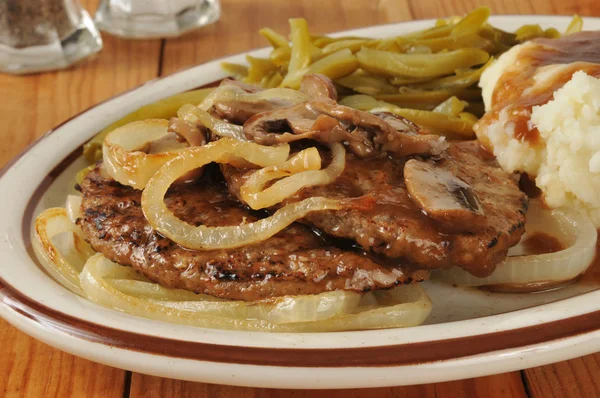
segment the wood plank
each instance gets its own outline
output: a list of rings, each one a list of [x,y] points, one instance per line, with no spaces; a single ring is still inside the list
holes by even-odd
[[[71,396],[86,397],[121,397],[123,393],[125,374],[122,370],[98,364],[67,354],[31,338],[0,319],[0,342],[2,340],[3,354],[0,360],[0,396],[7,397],[67,397]]]
[[[457,381],[433,384],[402,387],[340,390],[293,390],[252,388],[225,386],[211,384],[187,382],[137,374],[133,373],[130,398],[145,397],[149,398],[170,396],[202,398],[277,398],[288,397],[303,398],[307,397],[348,398],[392,397],[451,398],[473,397],[484,396],[491,398],[526,398],[526,394],[518,371],[507,374]]]
[[[549,397],[558,398],[576,398],[580,397],[585,398],[595,398],[600,396],[600,352],[596,354],[561,362],[555,364],[523,370],[531,398],[545,398]]]
[[[0,166],[7,162],[42,133],[81,111],[116,94],[141,84],[157,76],[160,56],[160,41],[126,41],[104,36],[104,48],[100,55],[68,70],[27,76],[0,75],[0,92],[5,93],[0,110],[0,119],[3,123],[2,142],[0,149]],[[55,396],[122,397],[124,389],[125,371],[91,362],[57,350],[27,336],[0,319],[0,339],[4,352],[0,359],[0,396],[12,397],[19,396]],[[97,0],[81,2],[89,11],[95,11]]]

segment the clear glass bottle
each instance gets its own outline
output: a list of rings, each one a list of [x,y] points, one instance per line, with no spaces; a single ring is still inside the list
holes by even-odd
[[[0,71],[8,73],[23,74],[65,68],[101,50],[102,42],[100,35],[89,15],[81,6],[77,0],[0,0]]]
[[[219,0],[102,0],[95,14],[96,25],[103,31],[123,38],[152,38],[175,37],[192,30],[197,29],[215,22],[220,18],[220,7]]]

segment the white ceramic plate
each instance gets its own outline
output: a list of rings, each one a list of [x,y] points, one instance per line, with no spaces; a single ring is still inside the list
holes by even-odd
[[[220,60],[201,65],[149,83],[96,106],[49,132],[3,170],[0,180],[0,252],[4,260],[0,263],[0,315],[20,329],[34,337],[67,352],[102,363],[134,371],[173,378],[223,384],[286,388],[357,388],[427,383],[499,373],[577,357],[600,350],[600,283],[577,283],[560,290],[536,294],[494,294],[428,282],[424,283],[434,303],[434,311],[426,323],[415,328],[320,334],[281,334],[203,329],[159,322],[132,316],[94,304],[69,292],[47,276],[32,259],[29,235],[33,218],[45,208],[62,205],[72,185],[73,172],[83,166],[77,148],[109,123],[146,104],[176,93],[216,81],[224,76],[219,67]],[[524,24],[534,23],[565,29],[570,17],[505,16],[493,18],[491,23],[510,31]],[[433,21],[418,21],[356,30],[344,34],[377,37],[385,37],[432,26]],[[600,19],[586,18],[586,29],[600,29]],[[244,62],[243,54],[225,59],[230,62]],[[251,53],[260,56],[268,54],[264,49]]]

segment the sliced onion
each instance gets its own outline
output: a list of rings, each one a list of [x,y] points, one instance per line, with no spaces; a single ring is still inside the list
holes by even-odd
[[[256,103],[262,101],[276,101],[282,104],[282,106],[291,106],[310,99],[307,95],[299,91],[287,88],[274,88],[250,93],[245,91],[240,87],[233,85],[223,85],[218,87],[209,95],[205,99],[199,106],[202,110],[208,111],[215,103],[227,101],[241,101],[251,103]]]
[[[386,291],[380,291],[363,294],[339,291],[323,293],[318,295],[292,296],[254,302],[223,300],[179,290],[165,288],[149,282],[125,279],[130,272],[130,268],[119,266],[98,253],[89,259],[81,274],[81,286],[91,301],[136,315],[162,321],[212,328],[290,332],[314,332],[413,326],[424,322],[431,309],[431,302],[425,292],[417,285],[402,286]]]
[[[142,209],[149,223],[154,229],[175,242],[187,248],[199,250],[234,248],[248,245],[268,239],[295,221],[315,211],[341,209],[340,201],[321,197],[310,198],[284,207],[271,216],[252,223],[236,226],[207,227],[202,225],[195,227],[176,217],[165,205],[164,198],[169,187],[177,178],[191,170],[212,162],[223,163],[237,161],[241,158],[255,164],[262,166],[272,165],[269,158],[255,155],[262,153],[280,154],[281,150],[275,147],[267,147],[252,143],[225,138],[202,147],[189,148],[178,157],[167,163],[151,178],[142,194]]]
[[[310,148],[299,153],[283,164],[264,168],[255,172],[249,177],[240,190],[241,198],[253,209],[261,209],[269,207],[281,202],[306,187],[320,185],[326,185],[335,181],[342,173],[345,167],[345,149],[341,143],[333,143],[331,147],[333,160],[326,169],[320,170],[320,156],[316,148]],[[268,182],[282,178],[268,188],[263,189]]]
[[[179,109],[177,114],[179,118],[192,123],[200,123],[217,135],[221,137],[227,137],[242,141],[248,141],[243,132],[243,126],[241,126],[225,122],[219,119],[214,117],[204,110],[191,104],[186,104]]]
[[[527,216],[527,233],[522,237],[522,242],[527,239],[527,235],[537,232],[551,233],[565,245],[566,249],[552,253],[533,255],[521,255],[523,249],[518,245],[511,249],[506,260],[497,266],[496,270],[488,278],[478,278],[457,267],[447,270],[437,272],[431,276],[446,282],[461,286],[508,285],[527,285],[532,284],[532,289],[554,286],[558,283],[570,281],[582,274],[592,262],[595,255],[597,236],[597,232],[592,222],[583,214],[573,209],[566,208],[551,210],[545,210],[539,203],[532,201]]]
[[[79,284],[79,274],[85,262],[93,253],[92,248],[85,242],[79,228],[68,219],[67,211],[63,208],[50,208],[41,213],[36,219],[34,227],[34,239],[32,239],[32,245],[35,253],[45,270],[58,281],[76,294],[83,295]],[[53,241],[60,235],[68,232],[72,238],[64,244],[65,249],[63,253]]]
[[[163,164],[177,156],[184,148],[149,154],[144,152],[144,149],[149,149],[152,142],[164,138],[168,133],[168,121],[163,119],[150,119],[142,121],[133,122],[112,131],[105,138],[103,146],[103,167],[110,176],[121,184],[130,186],[137,189],[143,189],[150,178]]]
[[[83,198],[78,195],[68,195],[66,202],[66,210],[67,216],[70,222],[75,225],[78,219],[82,218],[82,202]]]
[[[118,279],[106,279],[107,283],[121,292],[140,298],[145,298],[155,303],[181,310],[190,310],[227,317],[236,318],[261,319],[276,324],[317,321],[327,319],[342,313],[347,313],[356,309],[360,301],[361,295],[355,292],[339,291],[326,292],[316,295],[288,296],[251,302],[226,300],[204,295],[197,295],[186,290],[164,288],[155,283],[134,280]]]

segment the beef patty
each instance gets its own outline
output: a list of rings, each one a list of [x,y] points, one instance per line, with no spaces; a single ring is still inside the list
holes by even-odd
[[[525,214],[528,206],[528,197],[519,190],[517,177],[501,170],[493,157],[481,149],[477,141],[451,143],[447,150],[437,157],[416,160],[458,178],[460,184],[468,184],[470,190],[478,200],[477,228],[469,229],[471,220],[459,218],[451,221],[456,225],[444,225],[417,206],[409,194],[404,176],[405,165],[411,158],[360,159],[348,153],[344,172],[332,185],[307,187],[287,201],[297,201],[308,197],[351,198],[358,201],[373,200],[375,204],[370,210],[346,210],[317,212],[307,216],[306,221],[328,234],[338,237],[351,239],[367,250],[401,262],[411,263],[422,269],[436,269],[454,266],[459,266],[482,278],[492,273],[496,265],[506,257],[508,248],[518,243],[524,231]],[[227,166],[223,170],[231,193],[239,198],[240,188],[251,171],[235,169]]]
[[[426,278],[428,271],[411,271],[398,265],[381,264],[366,255],[332,246],[305,226],[294,224],[266,241],[245,247],[227,250],[194,251],[183,248],[152,229],[143,214],[141,207],[141,191],[124,186],[105,176],[98,167],[89,173],[81,185],[83,217],[78,220],[85,238],[94,249],[113,261],[123,265],[131,266],[150,279],[168,287],[184,289],[217,297],[250,301],[264,298],[288,295],[312,294],[341,289],[361,292],[392,287],[396,285]],[[239,203],[230,197],[223,182],[214,178],[216,170],[212,177],[206,177],[194,184],[176,185],[169,190],[165,200],[169,209],[180,218],[193,225],[224,226],[256,221],[257,215],[241,207]]]

